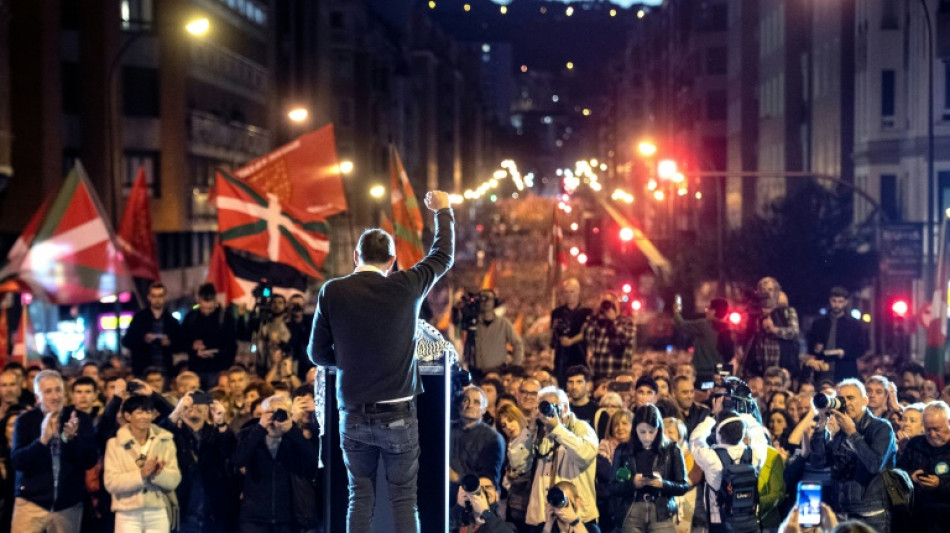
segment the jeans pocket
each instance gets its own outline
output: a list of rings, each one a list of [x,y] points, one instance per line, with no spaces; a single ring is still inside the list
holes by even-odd
[[[418,449],[418,422],[413,418],[401,418],[386,423],[380,426],[380,429],[385,435],[384,441],[388,452],[396,454],[408,453],[414,449]]]

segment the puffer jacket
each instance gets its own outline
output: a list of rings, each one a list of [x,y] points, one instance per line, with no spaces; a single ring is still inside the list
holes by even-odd
[[[658,493],[654,502],[658,521],[667,521],[677,514],[677,505],[674,497],[684,495],[691,488],[686,476],[685,462],[682,451],[673,443],[666,441],[656,452],[653,471],[658,472],[662,479],[662,488],[652,490]],[[614,454],[612,468],[613,477],[608,488],[611,496],[610,506],[615,525],[621,524],[630,506],[634,501],[634,497],[637,490],[632,480],[622,482],[615,479],[616,473],[620,468],[625,467],[634,475],[638,471],[636,463],[636,450],[632,440],[618,445]]]
[[[163,492],[174,491],[181,481],[173,435],[169,432],[153,424],[150,429],[149,438],[152,441],[146,456],[166,463],[161,472],[150,480],[143,479],[136,461],[141,456],[142,446],[135,440],[127,426],[122,426],[114,437],[108,441],[104,460],[104,483],[107,490],[112,496],[112,511],[129,511],[147,508],[166,508],[167,500]]]

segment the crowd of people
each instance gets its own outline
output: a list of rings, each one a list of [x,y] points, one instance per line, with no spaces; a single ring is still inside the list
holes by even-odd
[[[122,342],[130,357],[113,356],[103,363],[87,362],[78,367],[58,368],[50,358],[26,368],[12,361],[0,373],[0,419],[5,430],[0,441],[0,531],[35,532],[282,532],[314,532],[322,530],[322,491],[318,418],[314,406],[315,369],[306,356],[312,317],[304,315],[302,294],[289,300],[276,294],[253,314],[228,312],[215,302],[215,288],[208,283],[199,289],[196,306],[179,323],[165,306],[166,288],[155,282],[148,291],[148,306],[135,314]]]
[[[950,531],[950,387],[913,362],[896,369],[867,358],[868,338],[864,325],[847,314],[849,293],[839,286],[830,291],[828,311],[803,332],[776,279],[766,277],[757,284],[758,307],[744,331],[734,331],[726,322],[728,302],[713,299],[702,317],[687,320],[674,308],[674,324],[693,341],[691,350],[658,354],[637,350],[630,322],[613,293],[602,294],[594,306],[584,307],[576,279],[561,284],[562,305],[550,312],[552,366],[526,367],[509,352],[506,363],[495,367],[470,366],[475,382],[464,390],[451,440],[452,528],[460,531],[581,532],[585,531],[662,532],[853,531]],[[820,500],[806,498],[802,490],[813,484],[820,486]],[[472,361],[505,359],[498,353]]]

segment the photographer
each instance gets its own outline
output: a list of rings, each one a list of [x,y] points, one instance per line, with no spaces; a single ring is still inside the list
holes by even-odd
[[[287,302],[284,296],[274,293],[270,298],[261,300],[250,322],[252,337],[257,347],[257,354],[255,365],[258,375],[265,374],[272,362],[271,357],[271,352],[274,347],[291,342],[291,332],[288,326],[287,315]]]
[[[577,487],[573,483],[566,481],[561,481],[554,485],[547,494],[547,519],[541,532],[546,533],[599,533],[600,529],[594,521],[584,523],[580,517],[581,509],[585,504],[583,498],[578,495]]]
[[[221,533],[232,530],[234,526],[234,510],[238,503],[238,493],[235,489],[235,479],[230,470],[229,460],[236,444],[236,439],[225,420],[225,410],[221,402],[213,402],[209,394],[202,391],[194,391],[183,395],[175,409],[161,425],[173,435],[182,482],[178,486],[177,493],[180,509],[180,531],[191,533]]]
[[[458,506],[466,509],[470,514],[473,525],[478,527],[468,530],[477,533],[517,533],[516,526],[505,521],[498,517],[497,511],[498,503],[498,496],[496,484],[488,477],[477,478],[479,486],[477,491],[467,492],[464,487],[460,486],[457,493],[457,502]]]
[[[760,280],[757,286],[758,312],[749,317],[749,340],[746,347],[743,364],[744,376],[762,376],[768,367],[780,366],[789,370],[793,378],[797,379],[800,367],[799,356],[799,330],[798,317],[796,311],[780,302],[781,287],[774,278],[767,277]]]
[[[495,311],[499,301],[493,290],[488,289],[478,292],[478,315],[474,330],[474,359],[466,362],[473,368],[483,371],[500,367],[507,362],[507,346],[511,345],[513,349],[512,363],[518,365],[522,364],[524,360],[524,344],[522,339],[515,331],[513,325],[507,318],[498,316]]]
[[[576,514],[589,530],[595,527],[598,514],[594,488],[598,442],[594,430],[585,422],[578,420],[570,411],[569,400],[563,391],[554,387],[548,387],[541,390],[538,395],[541,402],[533,421],[537,427],[536,440],[536,468],[527,511],[526,524],[531,525],[544,524],[550,520],[549,502],[546,498],[549,488],[561,481],[571,482],[577,496]]]
[[[842,520],[858,518],[881,532],[890,531],[890,519],[887,498],[881,474],[883,469],[893,467],[895,463],[896,447],[894,431],[888,422],[876,417],[867,410],[868,400],[863,383],[853,379],[847,379],[837,385],[837,398],[816,396],[815,404],[819,411],[819,424],[810,441],[810,451],[825,457],[837,482],[838,503]],[[829,418],[833,418],[840,430],[833,436],[826,428]]]
[[[165,307],[167,295],[167,290],[161,282],[154,282],[149,288],[147,298],[149,303],[148,307],[135,312],[121,344],[131,352],[131,364],[132,374],[138,378],[143,378],[146,368],[153,366],[160,367],[167,375],[172,369],[172,353],[179,348],[181,327],[178,322]]]
[[[734,464],[750,465],[756,471],[754,484],[767,458],[767,446],[762,438],[753,438],[749,433],[749,423],[755,421],[750,415],[740,415],[734,411],[723,408],[724,403],[728,403],[726,396],[718,396],[713,399],[713,412],[717,418],[708,418],[697,426],[690,439],[690,450],[696,464],[704,473],[706,484],[704,494],[696,496],[707,502],[709,533],[750,533],[760,531],[754,508],[733,506],[732,513],[725,514],[723,511],[729,503],[723,495],[722,488],[725,461],[730,461]],[[707,441],[715,428],[715,443],[711,448]]]
[[[606,292],[602,296],[595,313],[589,316],[583,330],[588,352],[587,357],[595,380],[605,377],[613,377],[621,373],[629,371],[636,346],[635,327],[630,317],[622,316],[618,298],[613,292]]]
[[[716,298],[711,300],[703,318],[685,321],[678,301],[674,311],[673,320],[677,328],[687,336],[693,339],[694,346],[692,362],[696,374],[700,376],[711,376],[716,372],[717,366],[731,361],[734,356],[734,343],[732,339],[732,333],[726,320],[729,305],[727,300],[720,298]]]
[[[243,498],[238,519],[238,532],[283,531],[291,528],[294,515],[293,504],[293,474],[309,477],[315,476],[318,466],[317,452],[295,424],[290,412],[291,402],[284,396],[272,396],[264,400],[259,423],[245,428],[240,434],[232,459],[235,468],[244,468]]]
[[[456,485],[467,474],[489,478],[495,483],[500,482],[502,464],[505,457],[505,446],[502,436],[489,425],[481,421],[487,407],[487,399],[480,387],[468,386],[462,392],[459,404],[459,420],[451,427],[450,440],[449,476],[450,482],[450,494],[455,492]]]

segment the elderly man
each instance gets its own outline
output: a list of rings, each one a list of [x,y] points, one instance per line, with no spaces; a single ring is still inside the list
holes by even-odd
[[[505,445],[502,436],[494,429],[482,421],[488,405],[488,400],[483,390],[477,387],[471,386],[463,390],[459,405],[459,421],[452,429],[450,436],[450,494],[456,494],[461,478],[468,474],[490,478],[497,486],[501,480],[501,470],[505,455]]]
[[[923,409],[924,434],[911,438],[898,459],[897,466],[910,473],[914,484],[914,506],[911,517],[914,522],[908,530],[923,533],[946,532],[950,522],[950,463],[950,406],[942,401],[933,401]]]
[[[38,406],[20,415],[15,422],[11,460],[15,473],[16,499],[13,512],[12,532],[79,532],[85,493],[85,471],[97,463],[98,455],[90,416],[72,407],[65,407],[65,390],[61,374],[52,370],[42,370],[34,378],[34,391],[38,400]]]
[[[243,488],[243,501],[238,518],[238,531],[242,533],[273,532],[291,531],[294,474],[309,478],[315,476],[318,468],[318,453],[314,446],[305,439],[301,431],[294,423],[294,418],[291,413],[292,404],[286,397],[274,395],[264,400],[259,423],[246,428],[241,432],[232,459],[233,467],[245,469]]]
[[[538,393],[539,401],[553,404],[556,411],[547,417],[540,409],[534,417],[534,425],[540,425],[537,436],[537,462],[526,515],[526,524],[531,525],[542,525],[546,523],[549,515],[546,495],[549,487],[563,481],[573,483],[578,497],[577,517],[591,530],[599,516],[594,487],[598,441],[595,431],[585,422],[578,419],[571,413],[569,399],[563,391],[554,387],[546,387]]]
[[[842,409],[821,409],[818,428],[811,437],[811,453],[823,455],[831,468],[832,474],[837,481],[839,510],[841,520],[858,519],[873,527],[875,531],[890,531],[890,520],[887,497],[881,474],[883,469],[895,466],[896,444],[894,431],[888,422],[873,415],[868,409],[868,397],[863,383],[854,379],[847,379],[838,384],[837,395],[845,403]],[[833,436],[826,428],[828,421],[833,418],[839,429]]]

